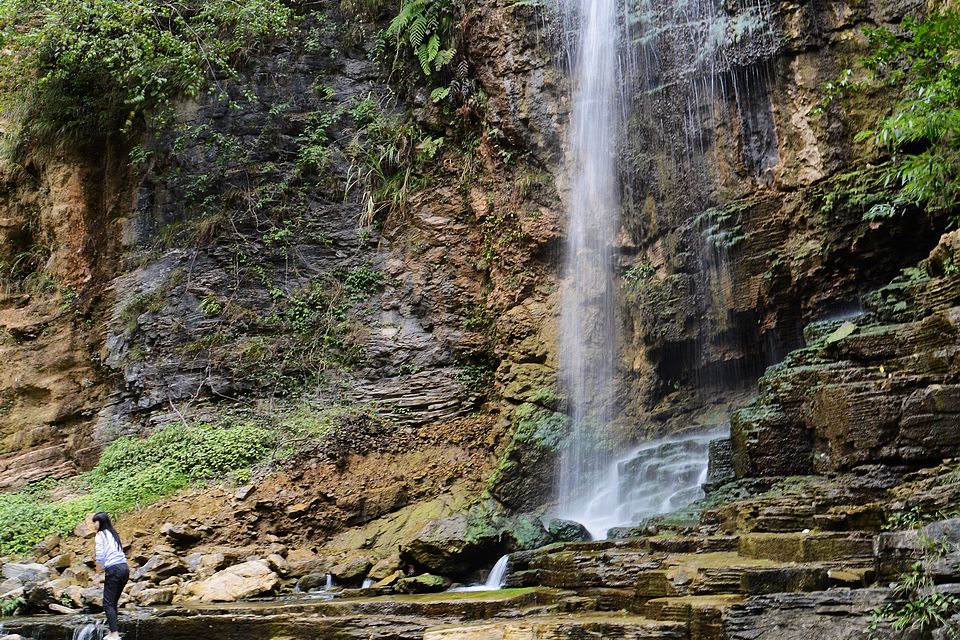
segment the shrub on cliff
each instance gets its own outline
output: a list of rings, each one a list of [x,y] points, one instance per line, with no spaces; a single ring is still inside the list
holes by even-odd
[[[7,122],[4,137],[42,143],[84,140],[122,130],[128,131],[148,117],[164,121],[172,111],[171,101],[176,97],[197,95],[210,81],[235,74],[235,63],[255,44],[284,31],[292,14],[279,0],[227,0],[220,2],[133,0],[0,0],[0,114]]]
[[[825,104],[847,92],[867,86],[888,86],[899,90],[899,98],[890,114],[880,119],[875,128],[861,132],[857,138],[871,141],[891,155],[892,162],[885,176],[887,183],[901,187],[898,202],[873,207],[868,216],[889,216],[899,212],[898,204],[920,205],[931,211],[953,212],[960,201],[960,61],[960,10],[935,12],[921,20],[907,17],[896,29],[880,28],[867,31],[872,50],[859,64],[870,74],[865,82],[851,82],[852,71],[848,70],[837,80],[826,85],[828,95]]]

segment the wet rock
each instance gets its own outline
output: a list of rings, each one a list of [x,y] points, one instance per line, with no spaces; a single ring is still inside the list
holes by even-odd
[[[544,523],[546,529],[553,541],[560,542],[579,542],[590,541],[592,537],[586,527],[580,523],[570,520],[566,520],[555,518],[549,518]]]
[[[399,578],[394,585],[397,591],[408,594],[421,593],[431,593],[443,591],[451,585],[450,581],[444,577],[430,574],[423,574],[416,576]]]
[[[558,447],[569,430],[570,425],[568,416],[526,402],[516,409],[513,420],[513,430],[507,447],[490,477],[488,487],[492,495],[509,507],[518,511],[537,509],[548,500],[553,489],[551,484],[541,481],[545,477],[552,477]]]
[[[324,588],[327,582],[327,573],[309,573],[299,578],[296,584],[297,589],[302,592],[307,592]]]
[[[188,588],[188,593],[194,598],[204,602],[230,602],[264,594],[272,592],[280,582],[280,578],[272,571],[267,563],[263,561],[250,561],[229,567],[198,583],[191,583]]]
[[[884,589],[864,589],[852,590],[843,588],[811,593],[785,593],[753,597],[742,603],[733,606],[724,614],[724,628],[729,640],[808,640],[812,637],[831,638],[861,638],[870,621],[874,609],[894,600],[891,591]],[[921,634],[908,631],[896,632],[885,630],[886,635],[877,636],[907,640],[921,637]]]

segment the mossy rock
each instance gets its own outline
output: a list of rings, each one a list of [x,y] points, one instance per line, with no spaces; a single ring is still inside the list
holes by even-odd
[[[514,429],[510,440],[488,481],[488,489],[492,495],[505,505],[517,511],[529,511],[540,507],[550,499],[553,488],[552,483],[544,480],[553,478],[558,448],[570,429],[570,418],[564,414],[530,403],[524,403],[517,408],[514,415]]]

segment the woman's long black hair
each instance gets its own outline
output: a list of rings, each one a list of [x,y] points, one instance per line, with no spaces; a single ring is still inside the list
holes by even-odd
[[[112,524],[108,514],[105,512],[97,512],[92,519],[93,521],[99,523],[99,531],[107,531],[112,534],[117,543],[118,547],[122,548],[122,544],[119,535]]]

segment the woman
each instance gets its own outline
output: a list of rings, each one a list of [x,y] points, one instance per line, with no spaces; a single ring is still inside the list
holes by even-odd
[[[96,562],[98,567],[102,567],[105,573],[103,596],[103,608],[105,612],[109,629],[108,639],[119,639],[117,616],[117,606],[121,593],[129,578],[129,569],[120,538],[113,526],[106,512],[98,512],[93,517],[93,525],[96,532]]]

